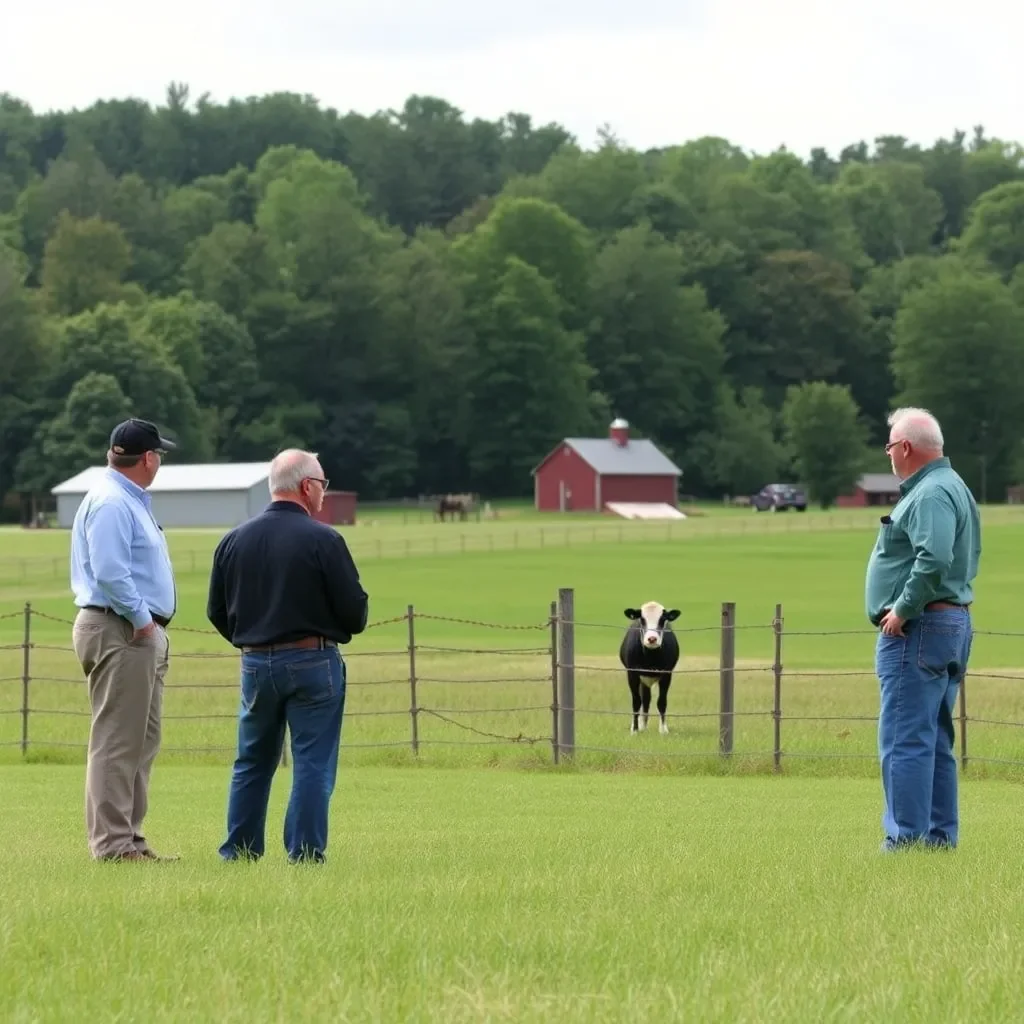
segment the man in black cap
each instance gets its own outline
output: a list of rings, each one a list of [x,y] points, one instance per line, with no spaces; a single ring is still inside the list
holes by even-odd
[[[164,535],[152,514],[148,489],[157,474],[163,455],[175,447],[148,421],[130,418],[112,430],[106,472],[82,499],[72,526],[70,580],[78,611],[73,628],[73,646],[87,679],[92,718],[88,750],[85,809],[88,840],[93,857],[106,860],[159,860],[142,835],[142,823],[147,811],[149,776],[160,745],[162,694],[169,653],[166,628],[175,611],[176,595],[173,571]]]

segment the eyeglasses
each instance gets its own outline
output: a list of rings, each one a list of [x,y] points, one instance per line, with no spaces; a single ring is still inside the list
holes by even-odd
[[[306,477],[305,479],[321,484],[324,491],[328,490],[329,484],[329,479],[327,478]]]
[[[884,450],[886,454],[889,454],[892,448],[903,443],[905,439],[898,439],[891,441],[887,442],[884,446]]]

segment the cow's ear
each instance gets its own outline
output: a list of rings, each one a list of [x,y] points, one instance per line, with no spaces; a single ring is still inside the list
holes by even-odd
[[[624,611],[625,617],[632,620],[640,619],[640,612],[638,609],[626,608]]]
[[[672,609],[665,613],[665,617],[667,621],[674,621],[681,615],[680,610],[676,609]]]

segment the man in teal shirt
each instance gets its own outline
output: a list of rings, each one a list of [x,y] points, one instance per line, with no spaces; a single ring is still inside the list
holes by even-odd
[[[876,670],[880,683],[879,751],[885,804],[883,849],[891,850],[917,842],[929,846],[956,847],[959,829],[957,765],[954,753],[953,710],[970,655],[973,633],[969,610],[981,552],[979,511],[970,491],[943,454],[944,437],[936,419],[924,409],[898,409],[889,416],[890,434],[886,450],[900,485],[900,497],[891,514],[882,517],[880,530],[867,567],[865,590],[867,616],[880,631],[876,648]]]

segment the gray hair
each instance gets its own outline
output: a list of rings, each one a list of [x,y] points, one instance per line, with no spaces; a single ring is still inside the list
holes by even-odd
[[[107,464],[112,468],[118,469],[131,468],[139,464],[144,456],[138,455],[118,454],[108,449],[107,456]]]
[[[942,452],[944,445],[943,433],[937,419],[927,410],[922,408],[906,407],[897,409],[888,416],[888,423],[893,430],[893,434],[901,434],[895,440],[907,440],[916,448],[924,450]]]
[[[311,477],[318,478],[321,474],[317,453],[296,449],[286,449],[278,454],[271,462],[268,483],[271,494],[297,492],[303,479]]]

